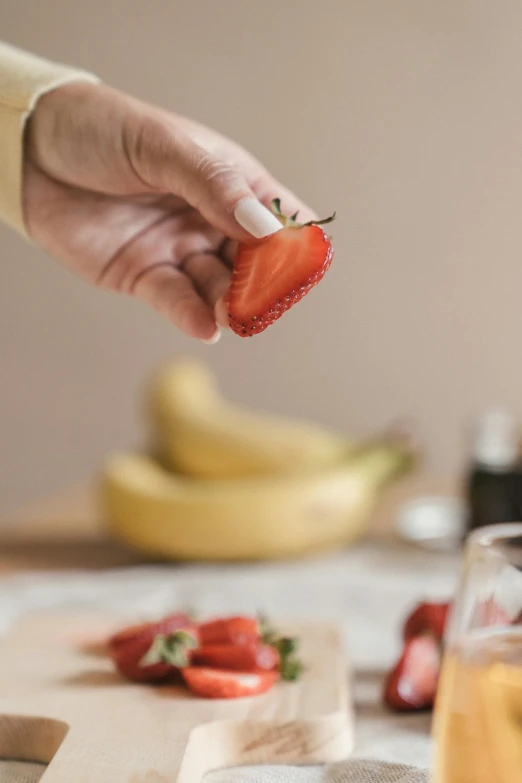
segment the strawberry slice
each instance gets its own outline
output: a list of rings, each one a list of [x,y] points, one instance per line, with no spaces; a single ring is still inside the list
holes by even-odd
[[[403,654],[395,667],[390,673],[385,681],[384,694],[385,703],[392,709],[398,711],[409,711],[427,709],[433,706],[436,694],[441,662],[441,650],[439,642],[431,635],[422,635],[409,639],[406,643]]]
[[[189,667],[182,670],[183,677],[189,689],[196,695],[202,698],[227,699],[246,697],[261,694],[267,691],[274,685],[278,678],[278,673],[274,671],[268,671],[252,673],[238,672],[214,668],[202,667]]]
[[[250,642],[257,642],[260,638],[260,631],[258,619],[244,616],[233,616],[212,620],[199,625],[199,637],[201,646],[220,644],[244,644]]]
[[[508,612],[500,606],[494,598],[492,597],[480,602],[475,606],[473,614],[473,624],[475,627],[488,626],[506,626],[512,624],[513,620]]]
[[[272,209],[285,227],[263,240],[253,245],[240,244],[235,261],[232,280],[226,299],[230,328],[241,337],[253,336],[263,331],[306,295],[323,277],[330,265],[333,257],[331,240],[320,226],[333,221],[335,214],[324,220],[301,224],[297,222],[297,213],[291,217],[281,214],[279,198],[272,201]]]
[[[272,646],[254,642],[249,642],[242,644],[218,644],[203,646],[193,652],[191,659],[193,664],[214,668],[247,672],[254,672],[278,669],[279,663],[279,654]]]
[[[192,621],[189,615],[185,613],[174,613],[156,621],[138,624],[126,627],[112,635],[108,641],[108,648],[111,653],[116,651],[120,646],[125,645],[136,639],[147,639],[150,646],[154,640],[155,636],[159,634],[169,634],[188,626],[192,626]]]
[[[450,603],[423,602],[414,609],[407,619],[404,627],[403,636],[405,641],[421,634],[429,632],[435,636],[438,640],[442,640],[444,636],[450,607]]]
[[[197,642],[197,629],[186,614],[176,614],[167,617],[160,621],[131,626],[113,635],[108,641],[109,654],[120,674],[131,681],[145,683],[163,681],[173,674],[178,668],[187,664],[189,651]],[[169,649],[172,657],[167,659],[156,654],[157,640],[170,639]],[[154,651],[154,657],[146,658]]]

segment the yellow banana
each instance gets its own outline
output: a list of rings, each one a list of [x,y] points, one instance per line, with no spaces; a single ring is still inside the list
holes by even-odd
[[[102,496],[106,522],[115,537],[145,553],[167,559],[207,559],[218,560],[283,558],[343,545],[361,535],[367,524],[370,514],[384,484],[411,466],[411,452],[406,445],[383,441],[361,449],[348,460],[306,476],[282,476],[226,481],[199,481],[174,475],[146,456],[135,453],[113,457],[107,464],[103,479]]]
[[[194,360],[176,362],[158,374],[150,391],[148,405],[161,458],[171,468],[195,477],[229,479],[262,474],[299,473],[338,462],[350,447],[345,440],[319,426],[295,420],[242,410],[226,402],[220,394],[214,376],[206,366]]]

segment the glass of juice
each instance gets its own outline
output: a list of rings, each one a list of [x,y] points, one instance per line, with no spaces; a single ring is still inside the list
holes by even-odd
[[[449,624],[444,661],[435,710],[434,729],[436,755],[435,762],[434,783],[522,783],[522,524],[507,524],[477,529],[468,540],[462,579]]]

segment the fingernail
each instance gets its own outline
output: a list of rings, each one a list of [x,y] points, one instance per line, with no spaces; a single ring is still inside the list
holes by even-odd
[[[212,337],[203,341],[205,344],[212,345],[216,344],[220,339],[221,337],[221,332],[219,328],[218,328]]]
[[[221,299],[216,302],[214,313],[215,319],[219,327],[224,328],[228,328],[229,326],[227,309],[223,299]]]
[[[262,238],[272,234],[284,227],[276,216],[258,200],[252,197],[246,197],[241,200],[237,204],[234,212],[234,216],[238,223],[255,238]]]

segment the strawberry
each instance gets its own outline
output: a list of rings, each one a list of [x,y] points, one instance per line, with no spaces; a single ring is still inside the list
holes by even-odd
[[[127,679],[137,682],[158,682],[164,680],[175,672],[177,667],[185,666],[188,660],[187,651],[197,643],[197,630],[185,613],[169,616],[160,621],[131,626],[113,635],[108,642],[109,654],[120,674]],[[160,656],[157,652],[158,643],[169,639],[170,659]]]
[[[502,626],[512,624],[512,619],[508,613],[497,603],[493,597],[487,599],[478,603],[474,609],[473,620],[474,627],[491,626]]]
[[[409,639],[406,643],[403,654],[393,670],[389,674],[386,680],[384,690],[384,700],[389,707],[397,711],[406,711],[426,709],[433,706],[435,698],[441,662],[441,650],[439,642],[431,635],[420,635]]]
[[[121,645],[126,645],[137,638],[141,639],[146,638],[149,642],[149,647],[157,634],[169,634],[188,626],[192,625],[192,621],[188,614],[182,613],[176,613],[166,616],[160,620],[138,624],[126,627],[112,635],[108,641],[109,652],[114,653]]]
[[[254,245],[241,244],[236,255],[231,284],[226,299],[230,327],[239,336],[248,337],[262,332],[305,296],[314,286],[320,282],[331,263],[333,256],[331,241],[320,226],[332,221],[336,215],[321,221],[313,221],[303,224],[297,223],[297,213],[290,218],[282,214],[279,199],[272,201],[272,209],[285,227]]]
[[[217,644],[204,646],[194,651],[191,657],[192,665],[202,665],[207,667],[247,672],[252,672],[277,669],[279,665],[279,655],[274,647],[251,641],[243,644]]]
[[[252,673],[238,672],[214,668],[200,667],[189,667],[182,670],[183,677],[189,689],[196,695],[203,698],[228,699],[252,696],[266,692],[274,685],[278,678],[278,673],[274,671],[268,671]]]
[[[150,643],[147,639],[138,637],[125,646],[121,646],[117,651],[111,651],[110,655],[119,673],[126,679],[136,682],[158,682],[167,678],[172,672],[172,668],[169,664],[161,663],[162,662],[148,665],[143,665],[142,660],[151,647]]]
[[[260,638],[260,632],[258,620],[254,618],[242,616],[232,616],[218,619],[203,623],[199,625],[199,637],[201,646],[228,644],[244,644],[250,642],[257,642]]]
[[[437,640],[442,640],[444,637],[450,605],[448,602],[442,603],[425,602],[418,605],[408,617],[404,626],[403,637],[405,641],[426,632],[430,632]]]

